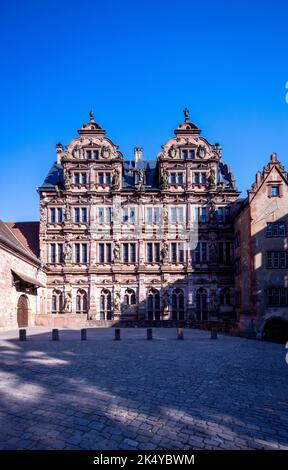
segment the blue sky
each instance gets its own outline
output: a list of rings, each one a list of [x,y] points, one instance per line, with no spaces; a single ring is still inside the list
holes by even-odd
[[[288,169],[288,105],[285,100],[285,85],[288,80],[288,36],[287,32],[288,6],[284,1],[265,2],[255,1],[177,1],[164,0],[88,2],[59,0],[25,1],[12,0],[1,5],[0,54],[1,66],[0,83],[1,183],[0,216],[3,220],[38,220],[39,204],[36,188],[41,184],[55,159],[55,144],[59,141],[66,145],[77,133],[77,129],[88,120],[89,110],[93,107],[96,119],[107,131],[108,136],[119,145],[126,158],[132,157],[134,146],[143,146],[145,158],[153,158],[183,118],[182,110],[186,105],[190,110],[190,118],[203,130],[203,134],[211,143],[220,142],[223,148],[223,157],[231,166],[244,196],[253,181],[256,171],[262,168],[274,150]]]

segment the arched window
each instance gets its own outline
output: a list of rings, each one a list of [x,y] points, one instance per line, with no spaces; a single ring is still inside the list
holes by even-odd
[[[136,303],[136,295],[134,290],[132,289],[126,289],[124,297],[124,304],[127,306],[135,305]]]
[[[182,290],[178,288],[173,291],[172,296],[172,319],[175,320],[184,320],[184,294]]]
[[[197,290],[196,297],[196,319],[199,320],[207,320],[207,293],[205,289],[201,288]]]
[[[80,313],[79,314],[83,313],[87,313],[88,309],[87,295],[86,291],[82,290],[78,290],[77,292],[76,299],[76,313]]]
[[[51,310],[53,314],[58,314],[63,312],[63,293],[59,290],[54,290],[52,294],[52,301]]]
[[[154,288],[153,288],[148,291],[147,305],[147,314],[148,320],[160,320],[160,295],[158,290]]]
[[[225,288],[221,290],[220,295],[220,304],[223,305],[230,305],[231,303],[230,290],[227,288]]]
[[[104,289],[101,291],[100,302],[100,319],[103,320],[110,320],[112,319],[111,302],[111,293],[108,289]]]

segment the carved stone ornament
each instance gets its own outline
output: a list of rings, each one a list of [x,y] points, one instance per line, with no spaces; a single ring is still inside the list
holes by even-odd
[[[161,256],[163,261],[167,261],[169,252],[169,246],[167,241],[165,240],[162,241]]]
[[[121,311],[121,295],[119,291],[117,291],[115,292],[114,303],[114,311],[119,312]]]
[[[169,186],[169,175],[167,171],[165,170],[162,176],[161,177],[161,187],[163,190],[167,190]]]
[[[64,251],[64,259],[65,263],[71,263],[72,261],[72,248],[70,244],[68,243],[69,244],[65,244]]]
[[[203,145],[199,145],[197,151],[197,156],[200,158],[205,158],[206,154],[206,147]]]
[[[175,159],[173,158],[177,158],[178,154],[178,150],[177,146],[173,144],[170,148],[169,151],[169,157]]]
[[[118,169],[115,169],[113,175],[112,174],[112,179],[111,186],[113,190],[119,190],[120,188],[120,173]]]
[[[72,313],[72,296],[71,292],[66,292],[65,295],[64,308],[64,312],[67,313]]]
[[[71,221],[71,213],[70,208],[68,204],[66,204],[64,212],[65,220],[66,223],[70,223]]]
[[[114,261],[120,261],[120,244],[117,240],[114,244],[113,253],[114,257]]]
[[[109,159],[111,154],[111,150],[109,146],[103,146],[101,150],[101,154],[102,158],[107,159]]]

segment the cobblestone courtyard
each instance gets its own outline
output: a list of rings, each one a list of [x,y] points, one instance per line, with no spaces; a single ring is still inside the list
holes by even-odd
[[[0,449],[214,449],[288,449],[288,409],[287,405],[288,367],[285,361],[285,346],[219,335],[218,341],[209,339],[209,333],[203,331],[185,330],[185,341],[177,341],[175,329],[155,329],[153,341],[146,341],[146,329],[121,329],[121,341],[113,341],[114,329],[88,329],[88,341],[80,341],[80,331],[60,330],[60,342],[51,342],[51,331],[38,328],[29,329],[29,337],[26,343],[17,341],[17,332],[0,332],[1,357],[0,366]]]

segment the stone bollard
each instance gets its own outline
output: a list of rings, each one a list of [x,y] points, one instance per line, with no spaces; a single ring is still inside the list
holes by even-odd
[[[119,328],[115,328],[115,340],[120,340],[121,339],[120,336],[120,329]]]
[[[19,341],[26,341],[26,329],[19,329]]]
[[[182,327],[178,327],[177,330],[177,340],[183,340],[184,338],[184,332]]]
[[[81,340],[87,340],[87,330],[85,329],[81,329]]]
[[[52,329],[52,340],[54,341],[58,341],[59,339],[59,330],[57,329]]]
[[[211,339],[218,339],[217,329],[216,331],[216,329],[212,329],[211,332]]]
[[[151,340],[153,339],[152,328],[147,328],[147,340]]]

